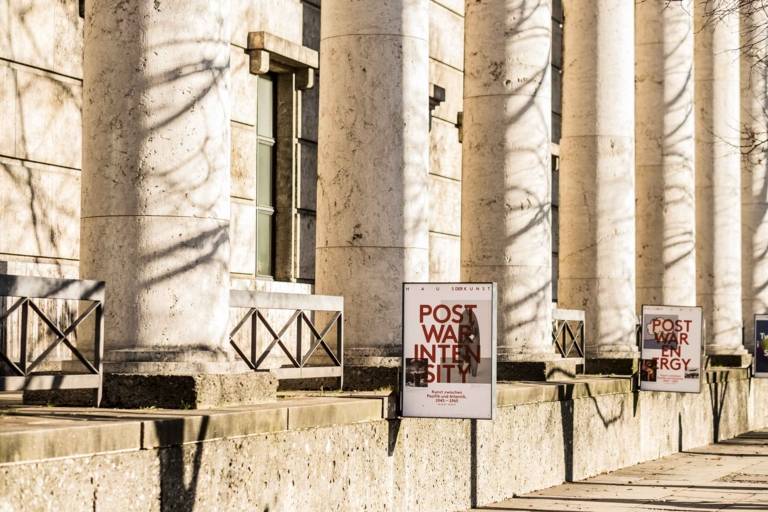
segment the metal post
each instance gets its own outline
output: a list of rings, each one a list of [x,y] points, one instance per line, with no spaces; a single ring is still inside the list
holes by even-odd
[[[255,309],[252,314],[251,319],[251,353],[250,357],[252,362],[256,362],[258,357],[257,348],[257,328],[258,324],[259,310]]]
[[[27,356],[28,336],[28,310],[29,308],[28,303],[29,299],[24,299],[21,307],[20,324],[20,349],[19,366],[26,377]]]
[[[302,322],[304,318],[304,312],[302,311],[297,317],[296,323],[297,327],[296,342],[296,358],[299,363],[299,367],[303,367],[305,362],[303,357],[302,338]]]
[[[101,302],[96,310],[94,341],[95,345],[94,349],[95,365],[99,378],[96,397],[96,407],[99,407],[101,402],[103,390],[103,348],[104,318],[104,302]]]

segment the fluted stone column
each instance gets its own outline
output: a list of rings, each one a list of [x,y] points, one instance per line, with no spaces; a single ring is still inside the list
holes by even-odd
[[[594,362],[587,371],[628,371],[626,363],[637,356],[635,337],[635,224],[634,159],[634,2],[625,0],[565,0],[564,46],[565,50],[560,187],[560,270],[558,299],[562,307],[586,310],[587,334],[587,354],[591,359],[605,361],[605,368]]]
[[[740,137],[739,130],[740,89],[739,80],[739,15],[737,11],[719,11],[713,14],[712,9],[726,8],[732,3],[720,0],[712,2],[696,2],[694,11],[695,21],[695,89],[696,124],[697,286],[698,303],[703,307],[706,329],[706,350],[709,355],[742,355],[741,270]]]
[[[641,304],[660,304],[692,306],[696,304],[695,218],[695,176],[694,163],[695,143],[693,101],[693,37],[692,0],[671,3],[665,0],[649,0],[636,3],[636,163],[637,253],[636,257],[638,314]]]
[[[81,273],[84,278],[106,280],[107,292],[106,327],[107,371],[162,374],[231,371],[234,367],[225,350],[229,309],[229,252],[230,184],[229,1],[194,0],[183,2],[154,2],[150,0],[94,0],[86,3],[84,46],[82,217],[81,226]],[[199,404],[205,401],[197,395],[183,398]],[[163,386],[148,386],[149,395]],[[136,383],[132,395],[141,394]]]
[[[768,14],[758,5],[746,7],[742,14],[741,41],[742,54],[741,61],[741,115],[743,152],[742,161],[742,297],[743,319],[747,350],[752,351],[754,347],[754,314],[768,314],[768,172],[766,168],[768,163],[768,44],[765,40],[765,30],[768,25]]]
[[[428,0],[328,0],[323,3],[321,27],[316,283],[316,293],[345,296],[345,382],[351,386],[379,385],[381,379],[395,382],[401,339],[402,281],[428,281],[427,175],[428,171]]]
[[[492,0],[480,3],[472,1],[466,3],[463,141],[462,223],[462,280],[473,282],[497,282],[499,295],[498,316],[498,362],[547,360],[555,358],[552,341],[551,192],[550,132],[551,116],[550,54],[551,40],[551,10],[549,2],[530,2],[526,0]]]

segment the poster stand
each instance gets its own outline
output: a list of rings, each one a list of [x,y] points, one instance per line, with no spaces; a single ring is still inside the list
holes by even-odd
[[[403,283],[401,390],[401,416],[408,417],[482,419],[493,419],[495,413],[496,391],[496,351],[497,287],[495,283]]]

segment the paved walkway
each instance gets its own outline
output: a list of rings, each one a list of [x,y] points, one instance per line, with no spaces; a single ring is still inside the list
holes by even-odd
[[[617,512],[636,511],[768,511],[768,429],[745,434],[738,438],[630,467],[583,481],[561,485],[495,504],[474,509],[480,511],[546,511],[550,512],[583,511]]]

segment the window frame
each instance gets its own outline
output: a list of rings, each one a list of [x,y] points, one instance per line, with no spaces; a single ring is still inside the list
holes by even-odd
[[[254,275],[256,279],[267,280],[275,280],[276,268],[276,216],[277,146],[278,121],[277,110],[277,77],[273,72],[257,76],[257,83],[256,142],[256,163],[254,213],[255,217],[254,226],[255,234]],[[260,244],[259,217],[268,214],[269,220],[268,242],[269,246],[269,273],[260,273]],[[271,136],[264,135],[262,131],[260,110],[262,106],[260,98],[261,92],[261,84],[266,81],[271,84],[271,113],[270,120]],[[264,145],[269,147],[269,180],[270,184],[269,197],[270,205],[261,204],[259,185],[262,170],[261,165],[261,149]]]

